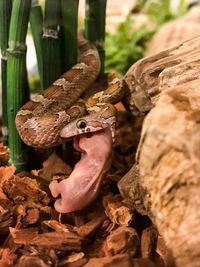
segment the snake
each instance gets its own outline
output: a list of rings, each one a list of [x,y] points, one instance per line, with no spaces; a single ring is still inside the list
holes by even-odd
[[[116,110],[113,104],[117,103],[123,94],[121,79],[115,75],[109,82],[108,88],[91,96],[87,101],[82,101],[81,96],[96,79],[100,72],[101,65],[98,51],[95,45],[87,40],[82,34],[78,34],[78,62],[70,69],[63,74],[51,85],[40,94],[35,96],[21,107],[21,109],[17,112],[15,121],[18,132],[24,143],[30,146],[38,148],[47,148],[56,146],[77,135],[97,131],[105,128],[110,127],[114,141],[116,116]]]

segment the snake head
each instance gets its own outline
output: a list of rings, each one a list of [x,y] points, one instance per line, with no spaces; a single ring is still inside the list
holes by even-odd
[[[116,111],[115,109],[112,105],[106,104],[106,107],[101,108],[100,112],[95,112],[80,118],[76,119],[69,123],[61,130],[60,135],[63,138],[67,138],[65,139],[71,138],[78,135],[95,132],[103,129],[109,127],[111,131],[113,140],[114,142],[115,132],[116,115]]]

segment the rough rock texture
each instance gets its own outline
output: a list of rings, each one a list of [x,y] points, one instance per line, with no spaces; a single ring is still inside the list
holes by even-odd
[[[169,247],[171,247],[178,266],[195,266],[199,266],[200,262],[200,212],[199,208],[200,202],[199,192],[200,186],[200,140],[199,136],[200,128],[200,88],[199,90],[200,79],[186,83],[183,85],[170,89],[161,96],[154,109],[149,113],[144,122],[140,144],[137,157],[140,168],[140,182],[150,195],[146,195],[148,202],[147,207],[151,209],[152,216],[158,227],[161,231]]]
[[[135,115],[140,115],[144,114],[153,108],[159,98],[160,93],[168,89],[169,87],[178,85],[199,78],[200,52],[200,38],[199,36],[183,43],[177,45],[173,47],[162,51],[151,56],[146,57],[140,60],[130,67],[126,74],[124,78],[124,83],[127,90],[125,104],[129,107],[131,112]]]
[[[200,5],[199,7],[198,5],[193,7],[188,11],[186,15],[182,16],[182,17],[169,22],[163,25],[154,36],[152,40],[149,44],[147,48],[146,55],[152,55],[165,49],[173,46],[190,39],[200,34]]]
[[[137,209],[140,213],[148,215],[156,225],[159,231],[163,236],[166,242],[167,247],[171,249],[171,256],[169,251],[165,253],[162,245],[157,246],[157,251],[162,251],[166,256],[167,260],[164,260],[166,266],[170,266],[175,262],[178,267],[200,266],[200,213],[199,209],[200,201],[200,197],[199,193],[200,189],[200,140],[199,136],[200,130],[200,81],[199,77],[200,69],[200,37],[198,36],[190,40],[150,56],[144,58],[133,65],[129,70],[125,76],[125,83],[129,88],[131,93],[127,98],[130,104],[130,109],[134,115],[143,114],[149,111],[144,120],[142,130],[141,137],[136,156],[136,163],[118,184],[121,193],[127,202]],[[144,245],[142,241],[142,255],[146,255],[151,252],[148,248],[144,249]],[[147,237],[143,233],[142,240]],[[158,238],[157,243],[162,244]],[[129,98],[132,93],[133,99]]]

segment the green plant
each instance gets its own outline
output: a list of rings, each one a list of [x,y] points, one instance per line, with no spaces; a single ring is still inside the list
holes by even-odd
[[[149,1],[143,0],[138,0],[138,6],[141,11],[142,12],[146,14],[155,22],[157,26],[159,26],[168,21],[178,17],[184,15],[187,9],[188,1],[186,0],[181,0],[176,3],[178,3],[177,7],[173,9],[172,6],[172,1],[170,0],[147,0]]]
[[[176,10],[172,10],[171,4],[170,0],[137,0],[137,12],[147,16],[147,20],[154,26],[150,28],[147,26],[143,25],[135,30],[133,30],[137,18],[132,14],[128,15],[124,22],[121,23],[114,34],[106,33],[106,52],[105,69],[107,72],[115,70],[123,75],[131,65],[138,60],[144,56],[146,42],[150,40],[158,28],[164,23],[185,14],[187,7],[187,0],[180,0]]]
[[[7,104],[8,126],[8,134],[9,132],[8,140],[10,151],[10,164],[15,164],[18,170],[25,169],[28,163],[28,149],[25,145],[21,140],[16,129],[15,124],[15,117],[17,112],[22,105],[27,101],[29,96],[28,87],[28,83],[26,65],[26,46],[25,42],[29,20],[29,16],[31,8],[31,0],[14,0],[13,3],[10,22],[9,37],[8,41],[7,58]]]
[[[124,22],[119,25],[115,34],[111,34],[107,33],[106,36],[106,52],[105,71],[110,71],[115,70],[123,75],[128,68],[128,67],[138,60],[143,56],[145,49],[145,44],[147,40],[149,40],[153,33],[153,31],[144,26],[140,27],[137,31],[133,31],[133,20],[129,15]]]
[[[8,41],[9,29],[10,19],[12,7],[12,1],[10,0],[0,0],[0,38],[1,58],[1,77],[2,97],[2,133],[4,146],[8,144],[8,127],[7,108],[7,55]]]
[[[86,0],[85,25],[85,36],[92,42],[94,42],[98,50],[101,62],[101,71],[103,74],[104,70],[105,52],[104,48],[105,32],[105,26],[106,10],[107,0]]]

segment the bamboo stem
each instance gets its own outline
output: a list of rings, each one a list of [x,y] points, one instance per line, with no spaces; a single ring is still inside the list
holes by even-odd
[[[86,6],[85,11],[86,9],[85,20],[85,34],[88,39],[96,44],[97,48],[98,49],[101,61],[101,70],[102,74],[104,71],[105,51],[104,47],[105,37],[105,28],[106,8],[107,0],[86,0]]]
[[[9,47],[7,50],[7,86],[8,90],[7,101],[8,123],[9,138],[10,158],[9,164],[14,164],[17,168],[17,170],[26,169],[28,164],[28,149],[26,145],[22,142],[19,136],[15,126],[15,118],[16,114],[19,109],[28,99],[27,73],[26,68],[26,47],[25,40],[27,32],[29,17],[31,6],[31,0],[13,0],[13,6],[11,16],[9,36]]]
[[[59,28],[60,5],[60,0],[46,0],[45,3],[44,25],[43,34],[43,87],[46,88],[58,78],[61,73],[60,47]]]
[[[35,47],[39,73],[40,79],[41,88],[44,89],[43,84],[44,86],[43,79],[43,42],[42,38],[43,24],[43,18],[41,6],[39,4],[38,0],[32,0],[32,6],[30,14],[30,25],[34,42]]]
[[[8,128],[7,107],[7,82],[6,78],[7,74],[7,56],[6,51],[8,47],[8,43],[9,27],[11,13],[12,5],[12,1],[10,0],[0,0],[0,37],[1,57],[1,72],[2,92],[2,129],[3,141],[4,145],[8,145]]]
[[[62,68],[63,72],[71,68],[77,61],[77,37],[78,17],[78,10],[79,0],[61,0],[61,8],[62,22],[61,26],[62,34],[62,42],[63,64]]]

